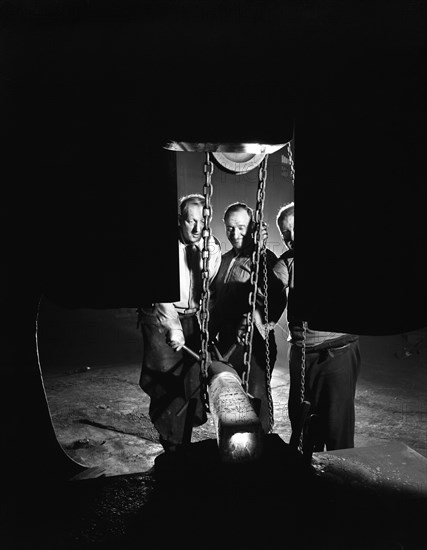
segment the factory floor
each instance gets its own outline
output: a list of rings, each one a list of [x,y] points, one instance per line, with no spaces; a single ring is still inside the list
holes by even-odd
[[[193,430],[193,444],[182,454],[164,455],[148,416],[148,399],[138,386],[141,345],[132,310],[60,312],[45,303],[39,311],[38,343],[44,383],[56,436],[66,453],[81,464],[103,470],[104,476],[50,483],[36,472],[9,483],[21,482],[10,503],[3,502],[2,515],[5,527],[0,536],[2,547],[11,550],[135,550],[142,548],[161,550],[201,549],[248,550],[287,548],[297,550],[418,550],[426,548],[425,523],[427,508],[427,344],[425,328],[405,336],[361,337],[362,369],[356,396],[356,449],[314,454],[309,464],[287,444],[291,435],[286,406],[289,384],[286,362],[287,349],[285,323],[277,326],[278,359],[272,379],[275,420],[274,433],[266,436],[261,460],[245,464],[221,464],[211,417],[205,425]]]
[[[44,383],[57,438],[70,457],[87,466],[103,466],[105,475],[109,476],[148,471],[153,466],[154,460],[162,451],[148,415],[149,400],[138,385],[140,370],[137,354],[139,343],[134,340],[129,362],[121,362],[118,354],[106,353],[107,344],[103,345],[95,337],[90,341],[96,350],[96,359],[87,345],[80,345],[76,339],[73,343],[73,351],[68,354],[70,361],[66,366],[56,367],[52,357],[56,355],[59,365],[61,353],[51,354],[48,368],[43,369]],[[421,329],[407,335],[379,336],[360,336],[362,366],[356,394],[356,448],[395,441],[404,443],[427,458],[427,329]],[[287,400],[289,388],[289,377],[287,367],[287,345],[284,324],[279,323],[275,333],[278,346],[278,357],[272,378],[272,393],[274,404],[275,432],[287,443],[290,437],[290,426],[287,416]],[[216,437],[211,416],[205,425],[194,429],[192,438],[194,442]],[[41,360],[44,354],[41,345]]]

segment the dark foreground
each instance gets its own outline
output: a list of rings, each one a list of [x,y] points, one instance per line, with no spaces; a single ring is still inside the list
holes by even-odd
[[[262,459],[254,463],[222,464],[219,458],[216,441],[211,439],[191,444],[186,452],[170,457],[162,453],[156,458],[155,467],[148,472],[57,483],[36,480],[20,482],[25,488],[17,491],[2,514],[5,525],[2,547],[7,549],[80,550],[123,549],[253,549],[402,550],[418,550],[426,547],[425,520],[427,516],[426,459],[403,444],[330,453],[316,453],[309,467],[276,433],[266,437]]]

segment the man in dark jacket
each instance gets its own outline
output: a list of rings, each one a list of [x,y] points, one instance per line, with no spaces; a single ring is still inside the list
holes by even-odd
[[[244,337],[246,330],[247,315],[250,310],[249,295],[252,289],[251,278],[251,259],[254,248],[253,231],[254,226],[252,209],[243,203],[234,203],[226,209],[223,219],[227,237],[232,246],[231,250],[223,254],[219,271],[212,285],[210,323],[210,337],[217,337],[220,354],[227,355],[229,350],[235,349],[228,359],[240,376],[245,372],[244,357]],[[273,269],[279,260],[274,253],[266,249],[265,259],[263,253],[258,268],[258,288],[256,297],[255,324],[253,332],[252,347],[248,383],[248,392],[254,397],[259,408],[259,417],[264,431],[268,433],[272,427],[270,409],[272,405],[267,376],[272,372],[276,360],[277,350],[274,334],[274,327],[286,307],[287,267]],[[264,271],[267,275],[268,301],[268,320],[265,315]],[[262,231],[262,239],[268,238],[265,226]]]
[[[293,431],[297,428],[301,410],[301,393],[303,353],[305,349],[305,370],[304,399],[311,403],[310,415],[315,414],[316,421],[312,435],[313,451],[319,451],[339,449],[354,447],[355,412],[354,400],[357,380],[360,369],[360,356],[358,336],[350,334],[312,330],[300,319],[296,318],[294,308],[294,203],[290,203],[280,209],[277,218],[277,225],[287,249],[281,257],[289,272],[288,308],[287,312],[290,347],[289,363],[290,387],[288,406],[289,417]]]

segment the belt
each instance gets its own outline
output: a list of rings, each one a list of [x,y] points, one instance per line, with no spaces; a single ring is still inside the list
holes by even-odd
[[[349,342],[348,344],[342,345],[343,346],[329,348],[329,349],[338,350],[339,350],[350,347],[351,344]]]
[[[176,309],[179,315],[187,315],[196,313],[198,310],[197,306],[192,308],[188,308],[186,309],[176,308]]]
[[[320,352],[329,350],[332,351],[340,350],[351,347],[351,343],[347,343],[347,344],[340,346],[337,347],[329,345],[324,345],[320,344],[319,346],[315,346],[307,348],[306,349],[306,353],[310,354],[311,353],[320,353]]]

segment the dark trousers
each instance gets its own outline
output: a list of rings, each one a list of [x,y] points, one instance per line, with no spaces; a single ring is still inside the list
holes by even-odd
[[[258,400],[259,411],[258,415],[264,432],[268,433],[271,427],[270,416],[270,405],[272,408],[273,402],[269,403],[266,370],[266,349],[265,342],[255,327],[253,336],[252,351],[248,384],[248,392]],[[220,353],[225,355],[232,345],[236,343],[236,329],[227,327],[223,327],[218,334],[218,345]],[[244,356],[244,346],[238,344],[235,350],[230,357],[228,361],[236,371],[241,378],[245,369],[243,360]],[[274,335],[274,331],[270,331],[269,336],[270,368],[270,374],[272,373],[277,355],[277,348]]]
[[[310,415],[314,414],[319,415],[314,424],[315,428],[313,435],[314,451],[323,451],[326,445],[327,450],[354,448],[355,412],[354,400],[356,388],[356,384],[360,369],[360,359],[359,342],[355,341],[342,348],[333,348],[320,350],[315,352],[311,350],[306,354],[305,369],[305,399],[311,403]],[[301,375],[302,351],[300,347],[291,344],[289,361],[290,385],[288,408],[292,429],[295,430],[299,418],[301,398]]]
[[[193,394],[200,384],[200,363],[183,350],[176,352],[166,343],[164,330],[147,315],[141,324],[143,339],[143,361],[140,379],[140,386],[150,397],[149,415],[152,422],[162,438],[173,445],[191,441],[192,427],[200,425],[206,422],[207,418],[200,390]],[[196,315],[183,315],[180,319],[184,334],[186,345],[198,354],[200,347],[200,331]],[[178,414],[180,410],[190,398],[189,404],[182,413]]]

